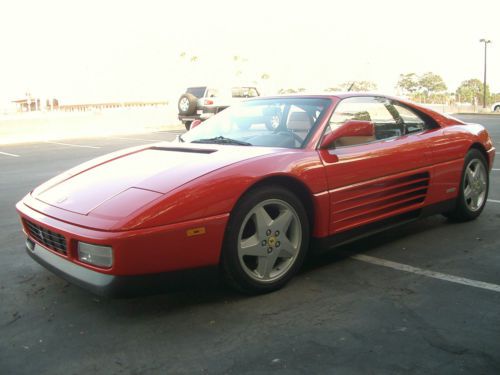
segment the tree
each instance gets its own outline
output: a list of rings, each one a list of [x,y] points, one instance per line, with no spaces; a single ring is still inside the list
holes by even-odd
[[[420,88],[424,95],[427,97],[431,94],[439,93],[447,90],[447,87],[443,80],[441,76],[431,72],[428,72],[423,74],[420,78],[418,82]]]
[[[442,102],[447,102],[449,97],[445,92],[448,88],[440,75],[430,72],[419,75],[412,73],[400,74],[396,87],[402,90],[403,94],[409,96],[412,100],[425,102],[434,101],[441,103]]]
[[[325,89],[326,92],[347,91],[353,91],[360,92],[373,91],[377,89],[377,83],[370,81],[347,81],[337,86],[333,86]]]
[[[298,91],[296,89],[292,88],[285,89],[283,88],[278,91],[278,94],[291,94],[298,93]]]
[[[338,86],[332,86],[334,87],[330,87],[324,90],[327,92],[333,92],[342,91],[342,89]]]
[[[457,99],[462,102],[477,103],[481,105],[483,104],[483,82],[478,79],[468,79],[470,80],[463,81],[456,91]],[[486,99],[488,103],[490,99],[490,94],[489,87],[487,84],[486,89]]]
[[[397,88],[401,89],[404,94],[410,96],[414,94],[419,91],[419,80],[418,76],[414,73],[408,73],[404,74],[400,74],[398,82],[396,86],[396,88]]]
[[[340,85],[341,89],[345,91],[356,91],[358,92],[373,91],[377,89],[377,84],[371,81],[348,81]]]
[[[243,75],[244,68],[243,64],[244,64],[249,61],[248,60],[247,58],[242,57],[238,55],[233,55],[232,59],[234,64],[235,73],[235,77],[239,77]]]

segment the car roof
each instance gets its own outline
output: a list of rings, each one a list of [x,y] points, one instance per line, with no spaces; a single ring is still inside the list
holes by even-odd
[[[348,92],[327,92],[311,93],[307,92],[288,94],[283,94],[268,96],[265,97],[270,98],[298,98],[296,97],[305,98],[334,98],[343,99],[351,97],[361,97],[365,96],[374,97],[383,97],[387,98],[401,101],[405,101],[406,99],[380,93],[376,92],[361,92],[352,91]]]

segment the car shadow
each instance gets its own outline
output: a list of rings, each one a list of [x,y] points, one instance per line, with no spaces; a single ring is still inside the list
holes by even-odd
[[[369,252],[380,247],[387,246],[402,239],[410,239],[415,236],[437,230],[446,226],[456,224],[439,215],[429,217],[404,224],[376,234],[369,235],[365,237],[331,249],[314,254],[308,257],[303,267],[302,273],[308,273],[313,271],[318,268],[324,267],[336,262],[342,261],[355,255]]]
[[[251,296],[239,293],[225,285],[217,268],[211,268],[171,274],[159,277],[155,282],[146,286],[140,284],[136,286],[125,295],[115,298],[94,297],[87,292],[80,290],[75,292],[90,297],[106,307],[103,311],[110,309],[122,316],[127,316],[132,319],[147,315],[178,313],[183,310],[203,305],[212,305],[229,304],[251,300],[258,301],[257,305],[268,298],[284,298],[275,293],[287,295],[294,286],[286,287],[280,291],[266,295]],[[395,228],[357,240],[348,244],[340,246],[320,254],[312,254],[308,256],[302,269],[296,277],[298,283],[310,273],[343,261],[351,256],[362,253],[369,253],[374,249],[389,245],[403,238],[409,238],[427,232],[437,230],[443,226],[450,225],[446,219],[436,216],[405,224]]]

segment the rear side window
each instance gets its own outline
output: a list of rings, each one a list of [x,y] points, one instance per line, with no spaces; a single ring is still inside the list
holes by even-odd
[[[397,103],[393,103],[393,106],[397,112],[405,127],[405,133],[408,134],[415,133],[423,131],[427,129],[426,122],[416,114],[407,108]]]
[[[206,87],[191,87],[187,89],[187,93],[191,94],[198,98],[202,98],[203,97],[206,90]]]
[[[211,98],[217,97],[220,96],[219,91],[216,89],[208,89],[206,97]]]

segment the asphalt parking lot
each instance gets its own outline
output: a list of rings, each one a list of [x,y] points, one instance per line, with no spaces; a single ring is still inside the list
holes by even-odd
[[[500,168],[499,155],[491,175],[489,201],[481,217],[471,223],[451,224],[444,217],[435,216],[341,247],[337,251],[309,259],[305,268],[287,287],[275,293],[254,297],[242,296],[215,282],[184,287],[174,286],[171,291],[158,295],[113,300],[98,298],[58,278],[34,262],[25,254],[23,238],[14,205],[30,189],[54,175],[90,158],[129,146],[174,138],[172,131],[139,135],[0,146],[0,374],[81,374],[218,373],[399,374],[500,374]],[[500,147],[500,115],[468,115],[461,118],[488,126],[498,151]]]

